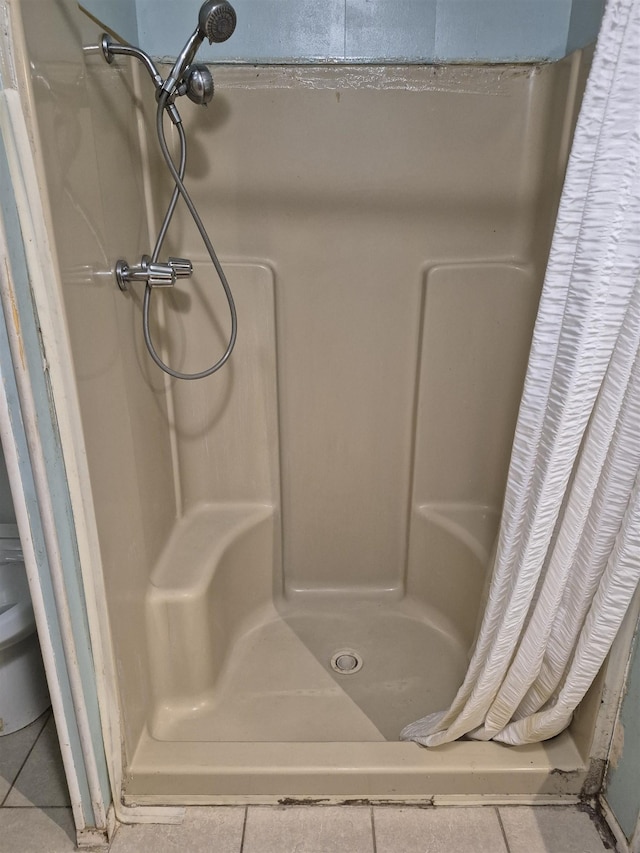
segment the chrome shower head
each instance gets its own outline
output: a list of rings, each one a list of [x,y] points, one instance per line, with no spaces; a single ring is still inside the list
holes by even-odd
[[[170,96],[174,96],[176,89],[195,57],[197,51],[205,37],[212,43],[218,43],[223,42],[231,36],[236,26],[236,14],[231,4],[223,0],[206,0],[199,11],[198,26],[189,39],[178,57],[174,66],[167,79],[162,86],[162,90]]]
[[[226,41],[234,32],[236,25],[236,13],[229,2],[216,0],[207,0],[202,6],[199,13],[198,27],[201,34],[208,39],[210,43],[220,43]]]

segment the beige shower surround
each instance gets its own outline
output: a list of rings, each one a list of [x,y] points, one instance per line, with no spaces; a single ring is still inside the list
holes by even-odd
[[[576,798],[585,780],[598,695],[585,702],[570,731],[544,745],[514,748],[468,741],[429,751],[393,740],[406,722],[449,703],[462,676],[479,615],[489,556],[496,532],[527,353],[575,114],[588,60],[580,53],[554,65],[479,67],[221,67],[214,70],[218,94],[208,110],[182,104],[190,152],[186,180],[221,256],[238,303],[239,335],[232,361],[217,375],[197,383],[168,381],[149,360],[142,341],[139,292],[122,295],[108,272],[120,256],[133,263],[147,250],[170,189],[153,139],[153,92],[149,80],[123,60],[108,67],[98,54],[82,56],[81,46],[98,42],[99,30],[65,0],[55,2],[45,41],[35,1],[23,3],[32,87],[74,361],[119,681],[128,803],[420,800],[451,801],[472,795],[487,801]],[[154,336],[173,368],[199,371],[219,357],[228,331],[228,314],[192,225],[180,205],[165,252],[193,258],[197,275],[168,295],[155,295]],[[333,672],[329,660],[343,647],[361,653],[364,667],[352,676]]]

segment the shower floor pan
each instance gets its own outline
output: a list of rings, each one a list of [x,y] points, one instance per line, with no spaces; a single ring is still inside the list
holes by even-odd
[[[242,634],[234,639],[231,651],[213,688],[187,701],[170,703],[156,710],[149,732],[160,741],[272,742],[381,742],[398,739],[400,728],[431,710],[437,710],[452,698],[466,668],[467,657],[459,642],[409,601],[389,602],[373,599],[358,601],[311,593],[295,604],[264,608]],[[352,662],[358,666],[357,671],[335,671],[336,660],[346,667]]]
[[[360,673],[335,678],[354,678],[349,688],[338,686],[324,666],[298,648],[292,667],[282,660],[267,670],[274,676],[269,690],[259,666],[286,649],[288,641],[297,647],[286,624],[273,623],[247,637],[229,669],[219,697],[164,725],[145,730],[136,751],[125,786],[125,804],[147,804],[318,803],[410,802],[441,804],[461,802],[576,802],[588,774],[570,732],[543,744],[512,748],[493,743],[459,742],[430,750],[384,737],[384,731],[392,725],[394,699],[383,707],[394,680],[379,682],[377,697],[373,688],[365,683],[366,669],[375,666],[366,659]],[[412,679],[398,673],[395,679],[410,695]],[[254,741],[247,739],[254,726],[257,731]]]
[[[285,803],[295,801],[324,803],[369,802],[417,802],[452,803],[469,799],[480,802],[561,802],[577,800],[586,777],[585,765],[569,732],[547,743],[515,748],[492,743],[460,742],[429,750],[396,740],[401,725],[442,704],[437,698],[454,693],[463,661],[460,649],[441,631],[407,612],[412,609],[407,601],[388,606],[374,602],[352,608],[344,605],[310,615],[307,608],[294,607],[286,615],[271,614],[238,639],[216,690],[200,696],[191,705],[159,707],[138,745],[125,788],[126,804]],[[353,651],[362,656],[362,669],[350,675],[333,672],[330,660],[341,650]]]
[[[471,797],[483,802],[576,800],[586,777],[586,766],[569,731],[545,744],[513,748],[494,743],[460,742],[429,750],[397,740],[403,725],[448,705],[466,672],[468,643],[444,615],[415,596],[374,590],[292,591],[280,600],[272,591],[276,525],[272,507],[244,507],[224,509],[204,507],[179,524],[153,575],[146,607],[155,703],[130,764],[125,785],[125,803],[158,804],[393,801],[448,802]]]

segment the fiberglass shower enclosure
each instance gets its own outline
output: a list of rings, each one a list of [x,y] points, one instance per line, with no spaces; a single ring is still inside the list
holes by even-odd
[[[190,147],[186,182],[221,255],[238,306],[239,330],[235,352],[222,372],[194,384],[167,379],[149,360],[142,340],[139,292],[120,293],[111,274],[116,260],[146,252],[172,190],[154,145],[154,95],[146,75],[122,56],[110,67],[96,49],[102,30],[66,0],[56,0],[44,24],[36,2],[20,2],[27,61],[22,71],[36,127],[36,156],[58,260],[68,379],[77,397],[71,408],[85,445],[76,455],[79,550],[95,588],[95,631],[107,658],[103,707],[113,751],[123,739],[125,803],[153,804],[318,798],[330,801],[470,796],[577,797],[587,776],[598,697],[596,687],[569,730],[549,744],[509,750],[492,743],[460,743],[432,752],[396,740],[404,724],[448,705],[464,675],[475,631],[500,512],[515,421],[542,278],[587,59],[580,51],[556,64],[508,67],[219,67],[216,99],[207,111],[181,105]],[[155,300],[153,335],[169,363],[186,373],[202,369],[226,345],[228,310],[181,204],[166,242],[168,253],[193,259],[194,278]]]

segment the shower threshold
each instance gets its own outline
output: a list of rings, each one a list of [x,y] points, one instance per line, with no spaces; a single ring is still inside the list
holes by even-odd
[[[125,805],[284,804],[415,803],[426,805],[465,803],[565,803],[578,801],[588,772],[569,731],[544,744],[510,747],[495,743],[459,742],[428,750],[411,743],[392,742],[346,743],[265,743],[162,742],[145,732],[137,748],[125,789]]]

